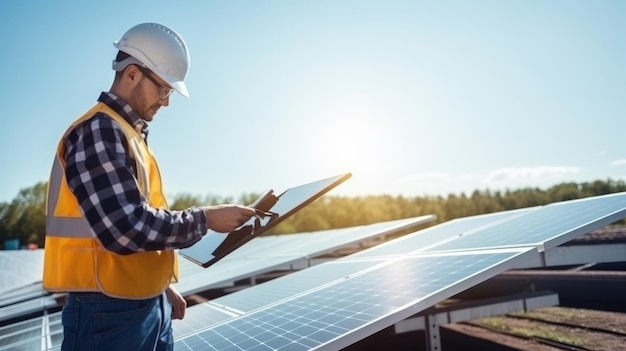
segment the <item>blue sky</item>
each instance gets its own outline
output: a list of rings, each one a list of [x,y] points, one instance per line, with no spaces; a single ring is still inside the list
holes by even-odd
[[[110,63],[116,52],[112,44],[129,28],[141,22],[161,22],[180,33],[190,48],[191,66],[187,81],[191,98],[174,95],[150,125],[150,145],[157,156],[169,195],[182,194],[232,196],[273,188],[277,191],[344,172],[352,172],[353,177],[331,193],[339,195],[398,194],[408,196],[548,186],[567,181],[626,180],[626,107],[626,1],[370,1],[366,0],[266,1],[15,1],[4,2],[0,18],[3,52],[0,59],[4,79],[1,96],[0,165],[3,169],[0,202],[9,201],[22,189],[46,180],[58,140],[70,122],[90,107],[101,92],[109,89],[113,76]]]

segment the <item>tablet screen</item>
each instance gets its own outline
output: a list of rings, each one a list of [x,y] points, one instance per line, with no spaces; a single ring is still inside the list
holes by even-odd
[[[230,233],[220,233],[209,230],[202,239],[191,247],[180,249],[179,253],[184,257],[204,267],[208,267],[249,241],[267,231],[302,208],[315,200],[352,176],[349,172],[287,189],[276,197],[271,189],[266,191],[249,206],[272,212],[275,216],[255,216],[236,230]]]

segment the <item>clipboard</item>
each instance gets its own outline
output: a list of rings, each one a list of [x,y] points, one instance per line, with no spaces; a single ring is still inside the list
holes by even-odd
[[[351,177],[351,172],[338,175],[287,189],[276,197],[272,189],[266,190],[249,206],[258,210],[256,215],[234,231],[229,233],[219,233],[209,229],[202,239],[190,247],[179,250],[179,254],[185,258],[205,268],[209,267],[254,238],[261,235],[301,209]]]

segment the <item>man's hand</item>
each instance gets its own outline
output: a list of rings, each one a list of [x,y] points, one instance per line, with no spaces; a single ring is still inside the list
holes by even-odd
[[[165,292],[167,298],[172,306],[172,310],[171,317],[173,319],[183,319],[184,317],[187,304],[186,300],[183,297],[177,290],[170,285]]]
[[[254,209],[244,206],[227,204],[225,205],[220,205],[204,207],[202,209],[204,210],[208,226],[213,231],[225,233],[233,231],[240,226],[249,220],[255,213]]]

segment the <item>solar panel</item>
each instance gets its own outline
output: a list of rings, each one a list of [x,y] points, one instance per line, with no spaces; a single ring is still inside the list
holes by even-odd
[[[619,193],[607,195],[554,203],[534,209],[523,214],[484,228],[477,228],[453,238],[449,241],[432,246],[429,250],[469,250],[498,247],[537,246],[541,251],[555,247],[586,233],[622,219],[626,216],[626,193]]]
[[[43,269],[43,257],[42,250],[18,250],[14,251],[8,250],[0,250],[0,269],[3,273],[0,277],[0,295],[12,290],[36,283],[41,280]]]
[[[539,251],[563,243],[587,232],[626,217],[626,193],[556,203],[545,206],[461,219],[423,230],[370,250],[273,280],[249,289],[214,300],[210,304],[238,315],[176,340],[176,350],[235,350],[252,348],[256,350],[336,350],[351,344],[506,270],[538,257]]]
[[[333,269],[346,265],[353,269],[353,273],[330,283],[222,323],[211,328],[177,340],[175,344],[175,350],[240,350],[244,349],[267,350],[335,350],[349,345],[380,328],[379,323],[386,327],[482,281],[536,255],[536,248],[404,257],[398,259],[370,261],[370,267],[360,271],[353,261],[324,264]],[[376,263],[373,269],[371,263]]]
[[[38,351],[55,349],[55,345],[60,346],[62,337],[61,312],[42,316],[0,327],[0,350]]]

